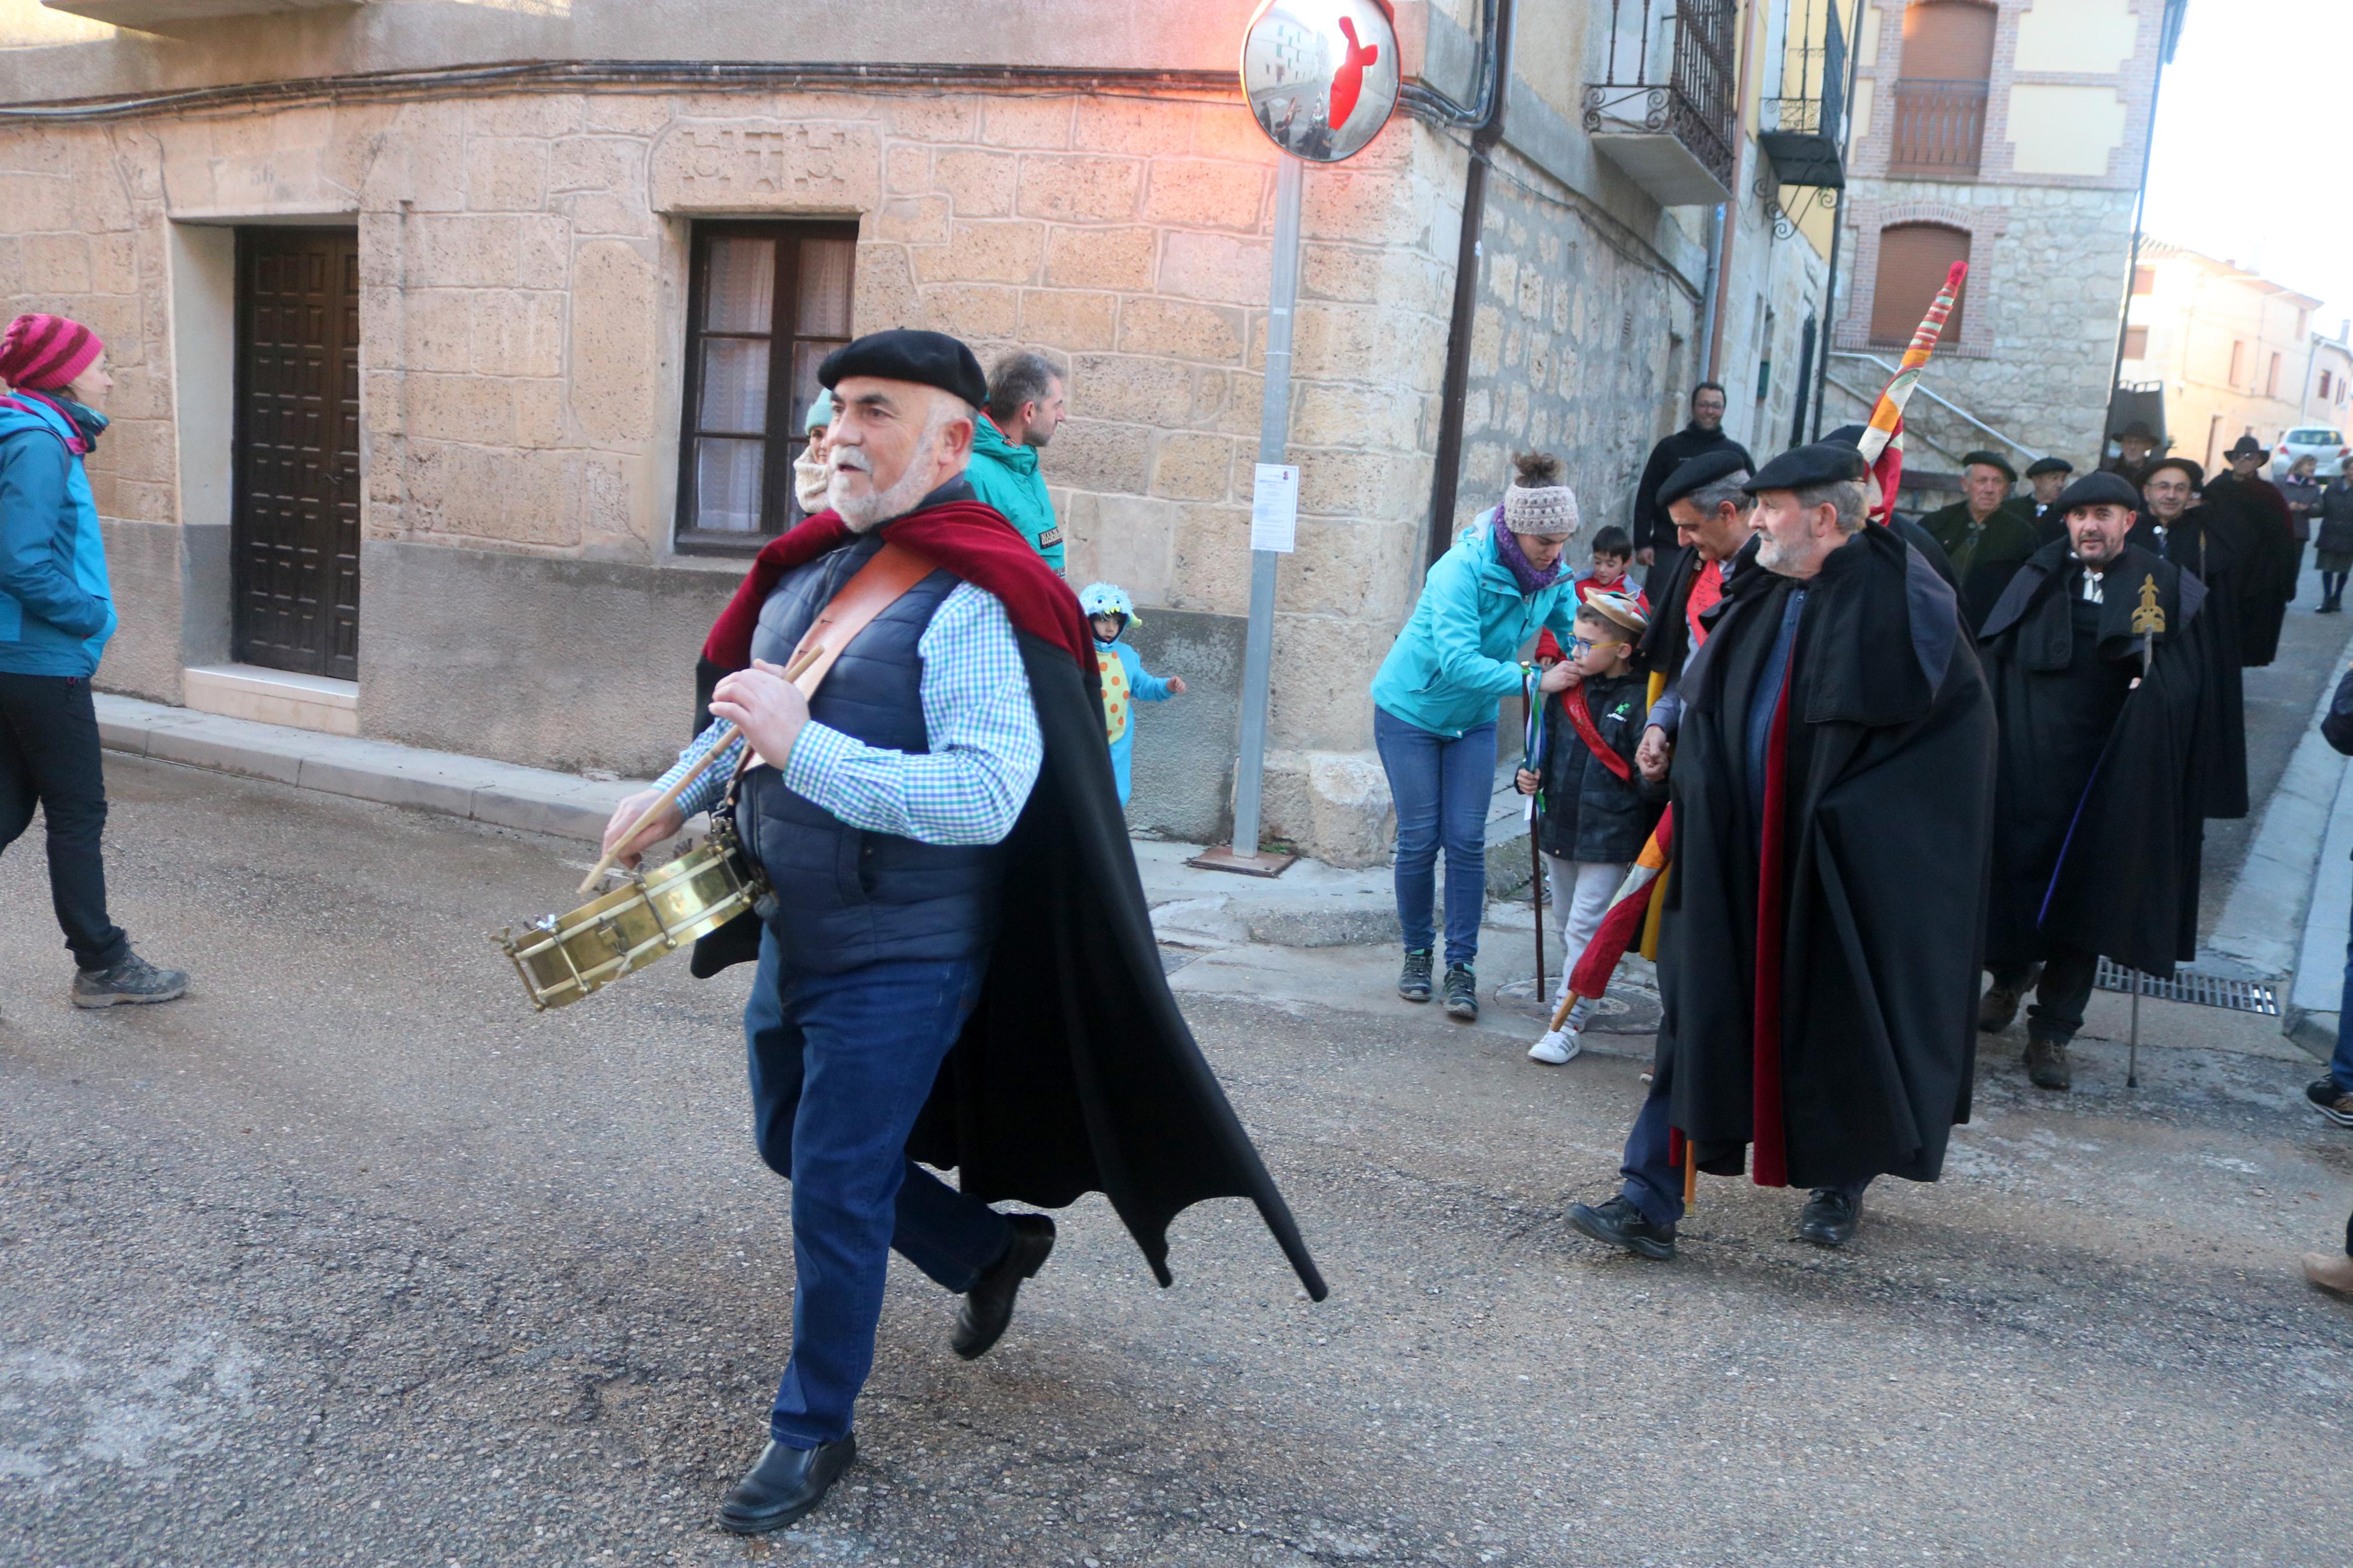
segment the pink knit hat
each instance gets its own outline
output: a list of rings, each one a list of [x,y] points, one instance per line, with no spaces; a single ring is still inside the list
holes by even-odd
[[[14,319],[0,338],[0,379],[13,387],[50,391],[67,386],[86,370],[104,350],[104,343],[90,328],[67,317],[27,312]]]

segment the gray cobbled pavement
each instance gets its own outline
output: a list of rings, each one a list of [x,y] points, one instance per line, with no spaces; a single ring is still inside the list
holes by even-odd
[[[1646,1042],[1620,1036],[1563,1069],[1525,1062],[1525,1022],[1495,1010],[1476,1028],[1384,998],[1391,957],[1374,949],[1172,955],[1187,1012],[1332,1279],[1333,1300],[1311,1305],[1244,1205],[1197,1207],[1174,1233],[1175,1289],[1161,1291],[1101,1201],[1078,1205],[1001,1348],[973,1366],[946,1349],[951,1302],[910,1269],[894,1270],[855,1467],[823,1510],[787,1533],[745,1543],[714,1530],[712,1508],[757,1451],[791,1317],[786,1192],[750,1148],[738,1018],[747,972],[697,984],[676,958],[568,1011],[534,1016],[486,931],[571,903],[586,847],[116,756],[108,858],[118,913],[146,954],[196,976],[177,1005],[74,1014],[36,833],[0,859],[0,1562],[15,1568],[317,1563],[1440,1564],[2316,1563],[2352,1558],[2353,1309],[2304,1285],[2295,1256],[2339,1238],[2353,1193],[2353,1142],[2299,1105],[2311,1068],[2264,1023],[2148,1004],[2138,1091],[2125,1090],[2121,1044],[2086,1042],[2072,1097],[2028,1088],[2013,1036],[1989,1044],[1977,1105],[1941,1185],[1874,1188],[1852,1247],[1830,1255],[1790,1239],[1799,1195],[1710,1179],[1672,1265],[1609,1256],[1566,1229],[1565,1205],[1609,1192]],[[2117,1034],[2121,1003],[2101,997],[2094,1032]]]

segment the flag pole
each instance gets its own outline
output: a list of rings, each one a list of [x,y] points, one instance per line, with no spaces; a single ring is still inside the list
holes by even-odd
[[[1528,797],[1527,812],[1532,874],[1532,906],[1534,912],[1535,971],[1533,994],[1540,1006],[1545,986],[1544,900],[1546,878],[1539,840],[1539,793],[1532,792]],[[1541,699],[1540,683],[1533,680],[1530,668],[1523,666],[1523,693],[1525,714],[1523,769],[1542,775],[1541,760],[1538,751],[1541,736],[1537,705]]]

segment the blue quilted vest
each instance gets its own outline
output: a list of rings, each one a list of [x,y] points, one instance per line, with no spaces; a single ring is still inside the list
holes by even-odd
[[[777,895],[772,923],[787,965],[828,973],[885,960],[974,958],[987,951],[996,933],[1004,847],[934,845],[851,826],[785,785],[779,770],[761,767],[746,775],[737,819],[748,850],[764,868]],[[868,744],[913,753],[929,751],[921,696],[920,638],[958,579],[942,569],[928,575],[877,616],[845,648],[810,702],[811,719]],[[754,658],[782,666],[821,609],[884,542],[878,531],[786,573],[764,604],[751,646]]]

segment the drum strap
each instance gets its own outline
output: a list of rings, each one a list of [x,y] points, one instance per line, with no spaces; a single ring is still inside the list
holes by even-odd
[[[793,680],[806,697],[812,697],[846,647],[884,610],[937,569],[934,563],[917,552],[887,540],[879,551],[838,591],[800,638],[787,662],[787,668],[799,663],[814,646],[822,649]],[[732,801],[738,781],[754,759],[748,745],[739,758],[728,792]]]

